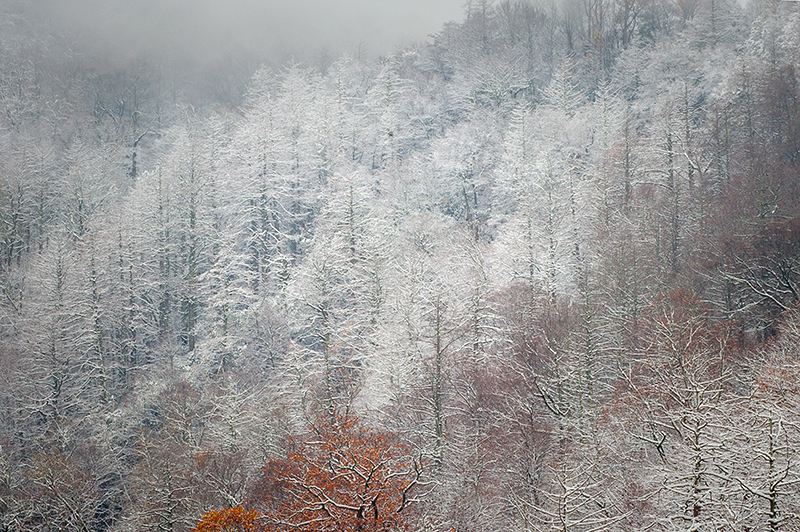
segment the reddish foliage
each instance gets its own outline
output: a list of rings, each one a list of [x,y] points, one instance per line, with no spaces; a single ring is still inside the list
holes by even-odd
[[[258,514],[255,510],[246,511],[240,506],[236,508],[230,508],[217,511],[213,510],[205,514],[200,522],[194,530],[196,532],[255,532],[261,530],[258,523]]]
[[[338,417],[330,421],[322,419],[313,428],[312,436],[299,444],[299,450],[284,459],[272,459],[266,468],[262,480],[252,495],[254,511],[246,512],[231,509],[207,514],[195,530],[199,532],[213,532],[225,530],[281,531],[298,529],[306,532],[395,530],[408,528],[406,518],[409,492],[418,481],[420,465],[412,459],[408,449],[396,441],[391,434],[361,427],[354,418]],[[212,528],[220,523],[244,528]]]

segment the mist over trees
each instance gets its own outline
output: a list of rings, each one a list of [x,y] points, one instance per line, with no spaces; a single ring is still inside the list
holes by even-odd
[[[458,531],[793,530],[800,526],[800,310],[800,4],[786,1],[664,0],[468,1],[462,22],[445,24],[427,43],[408,44],[381,58],[321,55],[290,63],[239,55],[206,68],[144,54],[103,57],[53,30],[28,3],[6,2],[0,11],[0,530],[189,531],[453,530]]]

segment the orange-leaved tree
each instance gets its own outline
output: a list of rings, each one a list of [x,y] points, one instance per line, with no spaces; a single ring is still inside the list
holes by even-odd
[[[284,459],[270,459],[261,480],[251,493],[251,510],[231,509],[206,513],[196,528],[196,532],[260,531],[279,532],[298,530],[305,532],[366,532],[408,529],[408,507],[412,500],[411,492],[419,483],[421,467],[408,448],[402,444],[390,433],[363,427],[353,418],[338,416],[331,418],[321,418],[312,428],[311,433],[296,443],[298,450]]]
[[[240,506],[236,508],[228,508],[218,511],[214,510],[205,514],[200,522],[193,531],[198,532],[256,532],[261,530],[260,526],[258,522],[259,516],[255,510],[246,511]]]

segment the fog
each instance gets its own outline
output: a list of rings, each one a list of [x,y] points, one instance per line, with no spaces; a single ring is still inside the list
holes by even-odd
[[[79,43],[117,55],[158,54],[170,59],[213,62],[231,53],[245,52],[259,56],[276,52],[288,56],[308,56],[324,51],[335,56],[345,50],[373,56],[386,54],[396,47],[410,42],[423,40],[440,29],[446,21],[462,19],[464,0],[47,0],[39,4],[50,26]]]

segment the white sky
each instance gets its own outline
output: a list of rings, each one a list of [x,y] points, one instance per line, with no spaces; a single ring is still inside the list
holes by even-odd
[[[333,54],[359,47],[368,54],[383,54],[404,43],[424,40],[431,34],[439,31],[445,22],[463,20],[465,0],[48,0],[45,9],[53,24],[72,35],[77,34],[110,50],[129,52],[147,51],[194,57],[219,55],[227,50],[238,48],[265,50],[274,47],[287,51],[315,53],[324,47]]]

